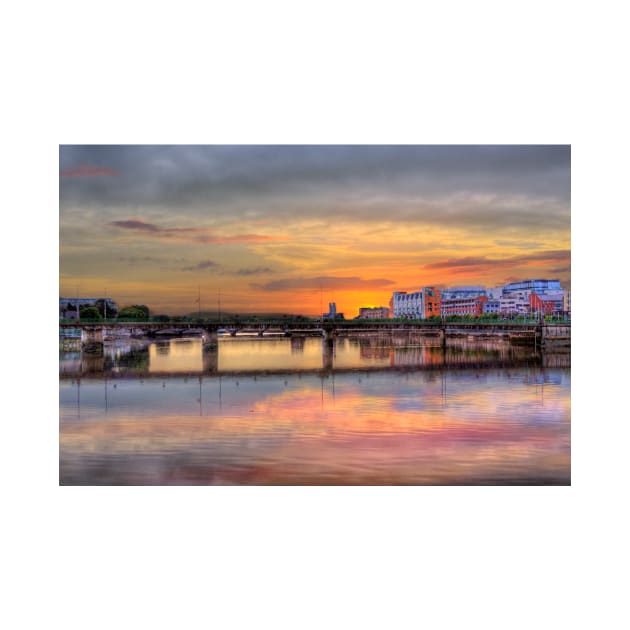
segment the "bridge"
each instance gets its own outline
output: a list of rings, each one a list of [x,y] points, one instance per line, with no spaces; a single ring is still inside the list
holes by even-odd
[[[88,352],[102,352],[104,340],[110,336],[118,336],[122,331],[130,335],[157,338],[197,335],[204,337],[206,345],[218,344],[218,330],[225,330],[234,336],[238,332],[255,333],[262,337],[266,333],[280,333],[287,336],[300,335],[319,335],[330,345],[336,337],[357,334],[382,334],[413,333],[439,337],[444,346],[448,336],[501,336],[509,338],[511,342],[544,346],[551,343],[570,345],[570,323],[553,324],[542,322],[523,323],[510,321],[484,322],[454,322],[415,320],[404,321],[396,320],[338,320],[334,321],[292,320],[250,320],[245,319],[227,323],[219,321],[175,322],[86,322],[60,323],[60,330],[81,330],[81,347]]]

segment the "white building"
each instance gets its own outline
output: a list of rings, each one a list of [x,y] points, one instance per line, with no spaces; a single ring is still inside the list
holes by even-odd
[[[503,295],[503,286],[487,288],[485,294],[490,300],[499,300]]]
[[[423,305],[422,292],[420,291],[411,293],[403,292],[393,292],[393,314],[394,318],[399,318],[403,317],[410,318],[421,318],[424,311]]]
[[[483,314],[496,313],[500,312],[500,299],[489,299],[483,303],[482,310]]]
[[[530,292],[523,291],[519,292],[514,292],[504,296],[499,299],[499,310],[502,315],[515,315],[528,314],[530,310],[529,293]]]

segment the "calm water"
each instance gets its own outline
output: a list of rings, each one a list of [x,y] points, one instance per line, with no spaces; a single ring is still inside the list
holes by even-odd
[[[405,336],[338,339],[332,348],[317,338],[265,339],[248,338],[220,339],[218,350],[205,351],[199,339],[163,341],[151,344],[133,341],[107,346],[103,357],[90,357],[76,353],[60,353],[60,482],[66,484],[570,484],[570,377],[569,354],[537,356],[528,348],[511,348],[507,342],[460,339],[443,351],[434,340]]]

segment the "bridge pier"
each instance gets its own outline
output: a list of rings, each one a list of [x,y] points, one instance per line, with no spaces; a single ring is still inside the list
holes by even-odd
[[[333,340],[337,337],[337,332],[334,328],[330,327],[326,327],[322,329],[323,337],[326,342],[331,342],[332,344]]]
[[[331,338],[325,338],[322,342],[322,366],[325,371],[330,371],[333,369],[334,347],[334,340],[331,336]]]
[[[103,354],[103,327],[83,327],[81,333],[81,348],[83,352],[96,355]]]
[[[218,346],[218,337],[217,330],[206,330],[202,339],[203,350],[207,350],[216,349]]]

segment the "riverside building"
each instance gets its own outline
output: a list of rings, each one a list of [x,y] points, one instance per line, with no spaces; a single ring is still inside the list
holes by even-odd
[[[385,319],[390,317],[390,309],[387,307],[380,306],[382,307],[363,307],[359,308],[359,312],[358,319]]]
[[[458,287],[443,288],[441,292],[442,301],[469,298],[473,298],[486,295],[486,289],[482,286],[456,286]]]
[[[514,293],[524,292],[527,293],[535,293],[539,295],[549,292],[562,292],[559,280],[533,279],[529,279],[521,281],[509,283],[503,286],[503,296]]]
[[[391,300],[393,314],[394,318],[425,319],[432,316],[440,316],[441,310],[441,294],[439,290],[434,287],[425,287],[420,291],[410,293],[404,292],[394,292]]]
[[[483,314],[483,307],[486,302],[488,302],[488,298],[484,295],[479,296],[446,300],[442,300],[441,309],[442,316],[457,315],[470,315],[478,317]]]

